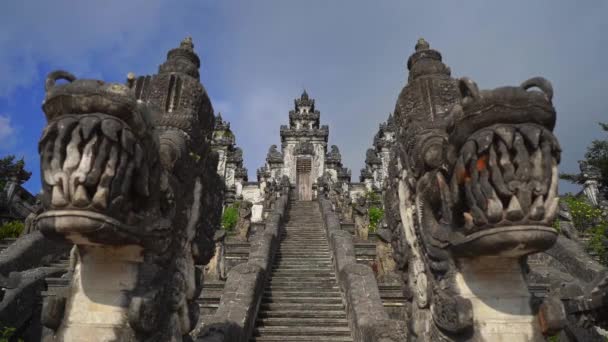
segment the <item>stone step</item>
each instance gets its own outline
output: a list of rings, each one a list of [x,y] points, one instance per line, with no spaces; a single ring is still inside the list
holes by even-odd
[[[351,342],[353,341],[351,337],[341,336],[257,336],[259,337],[254,337],[249,341],[255,341],[262,342],[267,341],[296,342],[304,341],[311,342]]]
[[[344,318],[319,318],[315,317],[305,318],[263,318],[257,320],[259,326],[314,326],[318,327],[325,326],[348,326],[348,321]]]
[[[304,240],[320,243],[324,242],[327,243],[327,240],[325,232],[297,232],[285,232],[280,235],[282,241],[287,240],[299,241]]]
[[[278,310],[261,312],[257,315],[259,319],[270,318],[319,318],[342,319],[346,319],[346,314],[343,309],[337,310],[325,310],[321,311],[301,310]]]
[[[297,327],[283,326],[272,326],[268,327],[258,327],[254,329],[254,336],[274,335],[277,336],[350,336],[350,330],[348,326],[340,327],[325,327],[321,328],[313,326],[301,326]]]
[[[314,284],[314,286],[310,286],[310,284],[290,283],[280,283],[272,283],[267,286],[267,289],[274,291],[278,290],[279,291],[295,291],[315,289],[316,290],[324,290],[328,289],[335,290],[339,290],[339,288],[334,282],[330,283],[320,284]]]
[[[306,310],[315,311],[338,310],[344,310],[344,307],[342,303],[336,304],[327,304],[319,303],[313,304],[309,303],[305,304],[299,303],[261,303],[260,308],[262,310]]]
[[[285,259],[283,260],[279,258],[275,258],[275,265],[279,267],[284,266],[295,266],[310,265],[311,267],[315,267],[328,265],[332,265],[331,259],[329,258],[318,258],[317,260],[297,258]]]
[[[289,286],[301,288],[312,288],[328,286],[336,286],[336,279],[328,279],[316,280],[312,279],[292,278],[291,279],[287,278],[275,278],[270,280],[270,284],[274,286]]]
[[[328,279],[335,280],[335,275],[332,271],[330,274],[329,269],[327,272],[311,273],[293,272],[283,273],[273,272],[269,279],[291,279],[296,280],[300,279],[307,280],[330,280]]]
[[[326,269],[328,268],[333,269],[331,263],[327,263],[323,265],[298,264],[292,265],[287,264],[277,265],[273,266],[272,269],[274,271],[305,271],[303,272],[312,271],[317,271],[321,269]]]
[[[335,276],[334,270],[328,267],[320,269],[319,268],[313,269],[305,269],[301,268],[296,270],[279,268],[273,270],[272,275],[294,275],[317,276]]]
[[[320,263],[322,262],[314,263],[293,263],[283,262],[281,263],[277,263],[271,268],[273,271],[278,270],[294,271],[301,270],[307,270],[311,269],[320,270],[331,270],[334,268],[330,262]]]
[[[319,243],[327,243],[326,237],[321,233],[308,234],[294,233],[287,233],[289,234],[284,234],[280,236],[282,242],[295,242],[304,241]]]
[[[279,251],[299,251],[304,252],[308,251],[319,252],[324,252],[329,253],[329,248],[326,244],[320,245],[316,245],[309,244],[309,245],[303,245],[301,242],[295,243],[291,242],[289,243],[282,243],[280,246]],[[305,251],[299,249],[304,249],[304,246],[306,246]]]
[[[273,291],[268,290],[264,291],[264,295],[274,295],[282,297],[310,297],[314,296],[321,297],[339,297],[342,295],[339,291],[327,288],[325,289],[314,289],[314,291],[304,291],[306,290],[296,291],[272,290]]]
[[[277,258],[290,257],[295,257],[306,258],[310,257],[314,258],[316,257],[329,259],[330,256],[328,252],[311,252],[307,254],[307,253],[303,252],[281,251],[277,251],[277,255],[276,256]]]
[[[276,253],[271,274],[264,290],[253,335],[252,341],[352,341],[341,293],[337,283],[323,221],[317,202],[293,202],[288,212],[288,220],[280,233],[281,243]]]
[[[313,261],[330,261],[331,259],[329,255],[323,256],[306,256],[306,259],[303,260],[303,256],[297,255],[277,255],[274,259],[278,261],[285,260],[292,260]]]
[[[275,261],[278,265],[282,262],[289,262],[293,264],[307,264],[307,263],[312,265],[321,263],[322,264],[327,263],[331,263],[331,256],[315,257],[311,257],[303,258],[299,256],[283,256],[281,257],[275,257]]]
[[[264,296],[262,299],[262,303],[299,304],[342,304],[342,299],[339,297],[335,298],[327,297],[279,297],[275,295],[268,296],[270,297]]]

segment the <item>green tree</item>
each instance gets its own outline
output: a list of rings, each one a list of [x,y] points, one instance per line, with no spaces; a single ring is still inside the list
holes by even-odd
[[[585,154],[585,160],[588,164],[597,168],[601,176],[599,180],[601,188],[606,189],[608,188],[608,140],[593,140],[591,144],[589,145]],[[575,174],[569,174],[565,173],[560,175],[560,178],[577,184],[582,184],[585,180],[582,174],[579,173]],[[599,124],[603,131],[608,132],[608,123],[599,123]]]
[[[14,180],[21,184],[27,181],[31,176],[31,172],[25,171],[25,162],[23,158],[17,161],[15,155],[9,155],[3,158],[0,158],[0,191],[2,191],[9,180]]]
[[[378,226],[384,216],[384,211],[381,207],[373,206],[368,209],[370,223],[369,230],[371,232],[376,232],[379,227]]]
[[[223,229],[229,232],[233,230],[236,225],[238,221],[238,217],[239,213],[238,212],[240,207],[238,202],[237,202],[232,205],[227,207],[226,207],[223,213],[222,218],[222,229]]]

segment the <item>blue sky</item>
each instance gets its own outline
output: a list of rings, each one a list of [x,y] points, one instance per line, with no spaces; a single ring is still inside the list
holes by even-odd
[[[80,77],[122,82],[131,70],[138,75],[154,73],[168,50],[178,45],[182,38],[191,34],[202,62],[201,79],[212,99],[215,109],[230,121],[238,143],[244,150],[245,164],[253,180],[270,144],[279,144],[279,125],[287,123],[293,100],[305,89],[316,99],[322,122],[330,125],[330,143],[340,147],[345,164],[353,170],[353,180],[357,181],[364,157],[378,126],[394,108],[396,98],[407,79],[406,61],[419,37],[424,37],[441,52],[455,77],[469,76],[482,88],[519,84],[531,76],[541,75],[552,81],[555,89],[554,103],[558,113],[557,135],[563,147],[561,171],[575,172],[588,144],[594,139],[605,138],[596,123],[608,120],[606,57],[608,53],[608,1],[581,2],[548,0],[524,1],[393,1],[321,0],[165,1],[148,0],[126,1],[22,1],[5,1],[0,4],[0,155],[12,153],[25,158],[28,168],[35,174],[25,187],[35,193],[40,190],[37,141],[45,121],[40,107],[44,96],[43,83],[46,74],[55,69],[65,69]],[[576,191],[575,187],[563,183],[561,191]]]

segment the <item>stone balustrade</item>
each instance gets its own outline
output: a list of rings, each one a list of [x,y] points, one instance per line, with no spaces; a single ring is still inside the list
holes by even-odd
[[[339,285],[346,305],[349,324],[354,333],[354,340],[358,342],[385,341],[407,341],[407,330],[404,322],[390,319],[383,306],[378,287],[372,269],[368,266],[357,263],[354,244],[350,233],[341,229],[340,221],[332,209],[330,201],[324,198],[318,198],[325,226]]]
[[[248,341],[252,333],[263,292],[263,288],[269,274],[275,253],[279,245],[279,235],[284,216],[289,202],[289,189],[285,188],[277,200],[273,211],[266,220],[265,227],[262,231],[258,231],[251,241],[251,248],[248,261],[236,266],[229,271],[224,290],[218,309],[194,334],[197,342]]]

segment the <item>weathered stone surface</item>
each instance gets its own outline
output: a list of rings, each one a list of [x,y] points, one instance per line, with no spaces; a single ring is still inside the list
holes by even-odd
[[[504,87],[481,92],[474,82],[465,78],[458,80],[452,78],[450,70],[442,61],[442,55],[421,38],[408,62],[409,78],[397,101],[394,114],[396,134],[384,187],[384,203],[398,270],[403,273],[412,294],[411,333],[420,341],[497,340],[522,341],[542,338],[519,260],[525,255],[547,249],[556,241],[557,233],[551,226],[557,211],[557,165],[559,161],[560,147],[552,133],[556,117],[552,102],[553,91],[549,82],[541,78],[530,79],[518,87]],[[497,273],[489,265],[496,265]]]
[[[238,235],[238,238],[244,241],[248,241],[249,236],[249,232],[251,224],[252,208],[253,204],[248,201],[244,201],[240,203],[238,214],[238,220],[235,229]]]
[[[248,341],[254,327],[263,288],[269,273],[279,241],[279,232],[282,222],[282,218],[287,208],[289,195],[288,188],[283,190],[272,213],[268,218],[262,231],[257,232],[251,242],[249,260],[232,268],[229,272],[218,309],[212,316],[202,322],[200,326],[192,333],[196,341],[214,342],[219,341]]]
[[[353,214],[355,226],[355,236],[363,240],[367,240],[369,232],[369,220],[368,205],[367,201],[365,197],[362,196],[357,198],[353,206]]]
[[[368,266],[357,264],[351,233],[341,230],[337,216],[332,210],[331,203],[326,199],[320,197],[319,201],[326,227],[339,284],[344,296],[347,307],[347,316],[349,320],[349,324],[354,331],[354,341],[407,341],[407,330],[404,322],[391,320],[383,306],[375,276],[372,270]],[[390,326],[390,331],[384,330]]]
[[[265,271],[260,267],[250,263],[244,263],[233,268],[229,273],[224,290],[219,308],[197,335],[196,341],[247,341],[252,331],[260,298],[260,294],[263,288],[265,279]]]
[[[176,340],[188,335],[198,320],[198,306],[193,302],[200,291],[202,278],[196,266],[208,263],[214,252],[213,234],[219,223],[224,186],[217,174],[217,156],[209,147],[215,120],[210,101],[198,78],[199,61],[190,39],[185,39],[178,48],[171,50],[157,75],[135,78],[131,73],[125,85],[80,79],[61,71],[50,73],[46,83],[47,94],[43,106],[48,122],[40,142],[43,188],[42,203],[46,211],[35,218],[36,227],[48,237],[62,236],[76,245],[76,264],[63,319],[54,334],[56,339],[68,341],[94,339],[98,341],[123,340]],[[68,83],[56,84],[57,79],[66,79]],[[58,324],[49,320],[51,327]]]
[[[65,272],[63,269],[51,267],[40,267],[17,273],[12,273],[11,277],[14,281],[6,288],[7,284],[2,284],[2,295],[0,299],[0,321],[4,327],[13,327],[19,329],[18,335],[29,336],[34,339],[40,339],[42,327],[39,322],[41,312],[40,303],[42,302],[41,293],[45,288],[45,278],[51,276],[57,276]],[[31,320],[39,323],[37,324],[32,324]]]
[[[11,272],[17,272],[31,269],[40,265],[49,263],[68,253],[72,245],[68,242],[60,240],[51,240],[47,239],[39,232],[34,232],[22,236],[8,247],[0,252],[0,274],[7,276]]]

